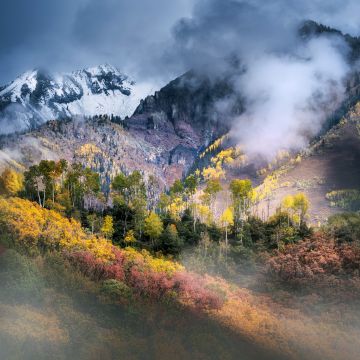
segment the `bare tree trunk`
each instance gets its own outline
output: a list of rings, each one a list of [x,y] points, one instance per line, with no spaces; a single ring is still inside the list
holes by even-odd
[[[225,229],[225,263],[227,263],[227,259],[228,247],[228,226],[226,226]]]
[[[42,206],[41,200],[40,193],[39,189],[37,189],[38,199],[39,205]]]

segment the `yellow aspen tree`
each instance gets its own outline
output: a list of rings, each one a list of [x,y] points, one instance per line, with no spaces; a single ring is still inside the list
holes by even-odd
[[[113,219],[112,216],[108,215],[104,217],[104,220],[103,225],[101,229],[101,233],[103,234],[106,239],[111,239],[114,233]]]
[[[145,218],[144,231],[145,235],[147,235],[150,239],[154,246],[155,240],[159,238],[163,231],[163,224],[161,219],[156,213],[152,212],[150,212],[150,213],[146,219]]]
[[[3,172],[0,177],[0,193],[10,196],[14,196],[23,189],[23,178],[21,174],[11,169],[7,168],[3,171]]]
[[[226,252],[227,254],[228,244],[228,228],[234,224],[234,217],[232,209],[229,206],[228,208],[224,210],[223,214],[221,216],[220,220],[222,224],[225,229],[225,238]]]
[[[133,230],[129,230],[126,234],[124,240],[124,241],[127,245],[131,245],[136,242],[136,240],[135,235]]]

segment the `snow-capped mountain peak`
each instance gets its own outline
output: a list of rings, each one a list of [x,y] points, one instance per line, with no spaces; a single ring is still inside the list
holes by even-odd
[[[136,83],[126,75],[122,74],[116,67],[108,64],[103,64],[98,66],[63,74],[50,74],[42,70],[34,70],[25,72],[9,84],[0,88],[0,133],[9,133],[35,127],[51,119],[66,118],[75,115],[92,116],[102,114],[124,117],[131,116],[142,98],[148,94],[144,92],[142,87],[138,87]]]
[[[31,70],[33,71],[28,71],[19,76],[18,78],[13,81],[8,85],[4,87],[2,91],[0,91],[0,97],[5,96],[10,93],[12,101],[14,102],[19,98],[21,97],[21,89],[26,87],[30,89],[30,91],[34,91],[36,87],[37,81],[36,79],[38,70]]]

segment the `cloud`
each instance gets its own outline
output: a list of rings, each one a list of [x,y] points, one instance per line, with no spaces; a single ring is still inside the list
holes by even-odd
[[[212,78],[225,77],[232,83],[239,97],[244,100],[245,112],[240,116],[232,116],[232,134],[239,143],[244,146],[248,154],[260,155],[271,158],[281,149],[299,149],[306,145],[310,138],[317,134],[327,117],[340,105],[345,93],[345,79],[351,69],[346,60],[347,46],[338,35],[322,35],[309,40],[300,37],[298,30],[304,20],[310,18],[329,17],[339,2],[275,0],[270,3],[261,1],[211,0],[199,0],[191,18],[180,20],[174,28],[174,40],[165,57],[184,69],[191,68]],[[233,104],[233,99],[221,102],[215,110],[221,109],[225,118]],[[354,2],[344,2],[350,6]]]
[[[345,97],[344,79],[350,69],[345,61],[343,55],[336,46],[337,41],[329,38],[319,38],[312,40],[301,48],[302,56],[286,55],[279,56],[272,54],[260,57],[253,62],[246,73],[238,79],[237,87],[245,95],[247,103],[245,113],[233,119],[233,127],[232,134],[244,147],[248,154],[260,154],[270,159],[280,150],[298,150],[306,146],[309,140],[320,131],[322,126],[329,115],[337,109]]]
[[[175,0],[171,1],[161,0],[135,0],[131,1],[119,0],[65,0],[59,1],[37,0],[17,0],[9,1],[1,0],[0,23],[0,84],[10,81],[20,73],[36,67],[46,68],[50,71],[69,71],[106,62],[111,63],[126,72],[136,73],[150,63],[149,58],[163,42],[167,41],[170,36],[170,29],[179,18],[190,14],[192,0]]]
[[[11,134],[15,132],[19,132],[27,130],[31,125],[31,117],[26,109],[21,105],[17,103],[10,103],[3,111],[1,117],[1,122],[0,135],[7,134]]]

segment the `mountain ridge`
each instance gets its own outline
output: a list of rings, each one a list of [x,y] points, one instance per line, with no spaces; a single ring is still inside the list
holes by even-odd
[[[75,115],[92,116],[103,114],[117,116],[123,118],[131,116],[142,98],[146,93],[142,87],[137,85],[134,80],[123,74],[115,67],[108,64],[61,74],[51,74],[43,70],[38,69],[27,71],[10,83],[0,88],[0,122],[2,133],[9,133],[17,131],[24,131],[33,129],[47,121],[62,118],[68,118]]]

